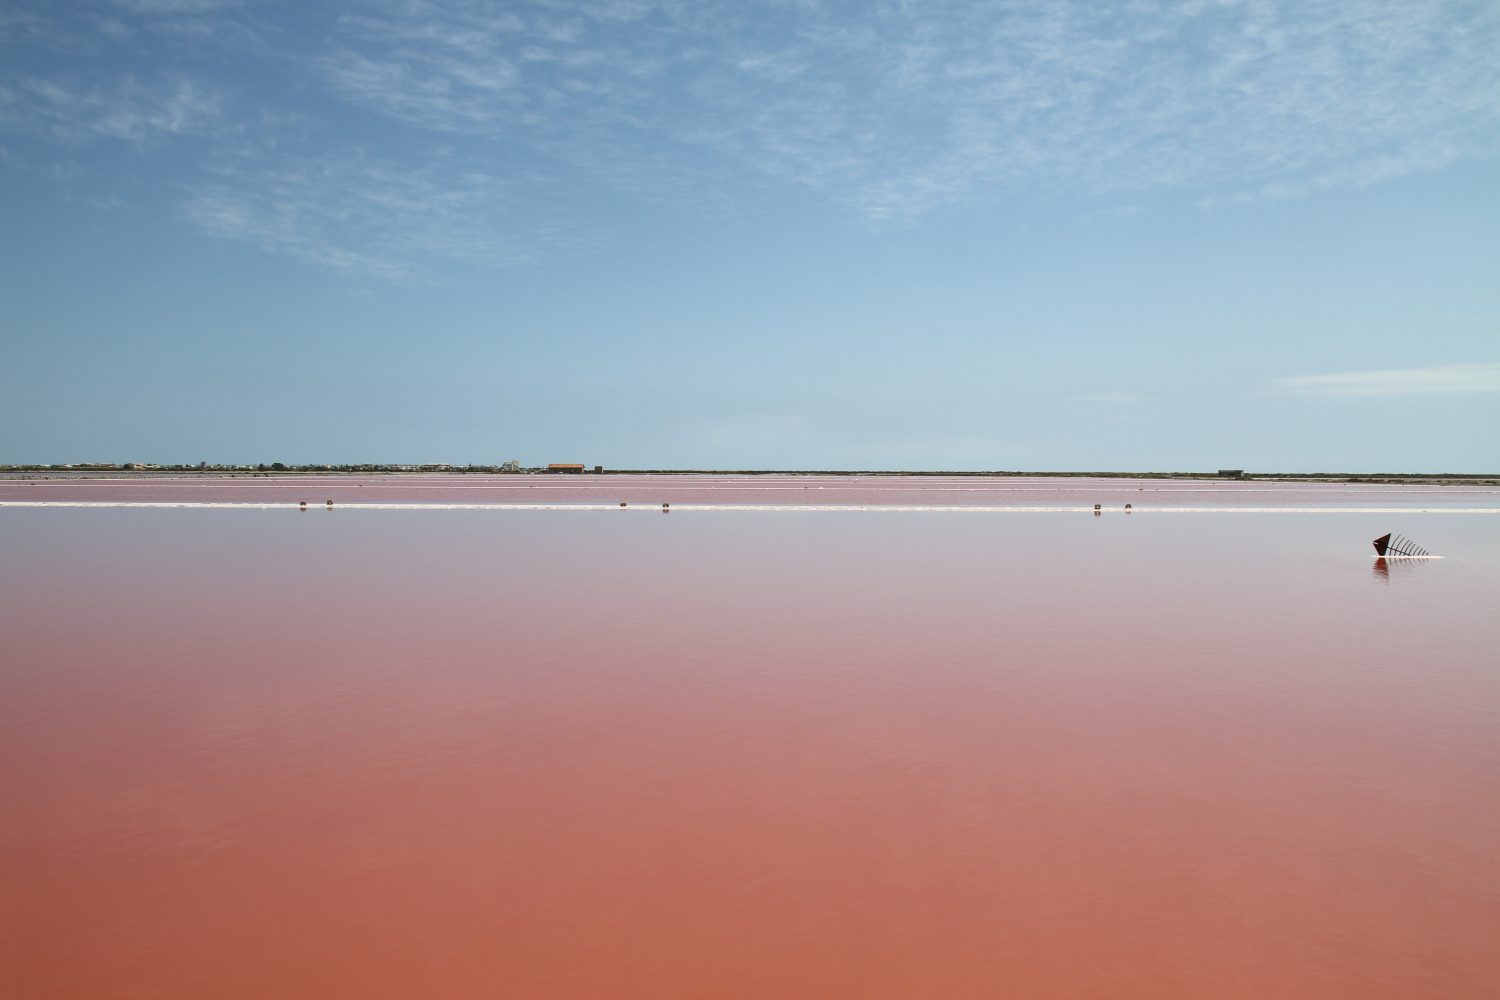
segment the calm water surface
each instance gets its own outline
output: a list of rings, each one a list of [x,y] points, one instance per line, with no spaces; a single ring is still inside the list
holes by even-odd
[[[1099,479],[1056,477],[734,475],[249,475],[162,475],[102,473],[93,475],[0,475],[0,503],[23,501],[109,503],[251,503],[271,505],[321,504],[376,503],[510,505],[617,503],[656,505],[813,505],[1010,507],[1100,505],[1118,509],[1128,502],[1138,509],[1214,506],[1265,507],[1500,508],[1500,487],[1491,485],[1303,483],[1223,480]]]
[[[1500,987],[1500,625],[1500,514],[1090,514],[699,511],[615,516],[608,512],[1,508],[0,671],[0,994],[25,998],[454,997],[1494,997]],[[1447,559],[1376,564],[1368,540],[1397,529]]]

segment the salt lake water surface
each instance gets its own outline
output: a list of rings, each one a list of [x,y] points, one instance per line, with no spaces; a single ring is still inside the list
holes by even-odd
[[[1311,499],[1220,493],[1129,502],[1149,484],[1077,483],[1046,503],[987,494],[974,506],[1048,509],[914,511],[953,503],[921,485],[845,484],[829,503],[875,510],[714,510],[754,502],[698,482],[563,484],[580,511],[321,506],[331,488],[409,502],[393,484],[287,485],[272,508],[2,507],[0,693],[0,994],[31,998],[901,997],[1494,997],[1500,989],[1500,624],[1500,516],[1494,488],[1460,494],[1320,483]],[[90,488],[89,502],[257,501],[179,482],[164,493],[129,484]],[[1376,562],[1369,539],[1395,529],[1445,558]],[[4,483],[4,501],[26,489],[77,502],[79,489]],[[649,500],[673,500],[671,514],[634,509]]]

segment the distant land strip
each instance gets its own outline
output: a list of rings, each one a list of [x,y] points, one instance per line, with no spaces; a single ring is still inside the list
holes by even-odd
[[[861,470],[833,469],[632,469],[595,467],[601,471],[559,471],[541,467],[507,467],[499,465],[401,464],[294,464],[278,463],[234,464],[173,464],[92,462],[67,464],[0,464],[0,475],[24,477],[67,478],[106,473],[125,473],[145,479],[165,474],[211,477],[337,475],[409,475],[420,474],[533,476],[544,475],[573,477],[598,475],[627,476],[775,476],[961,478],[988,479],[1011,478],[1054,478],[1253,481],[1272,482],[1322,482],[1392,484],[1500,485],[1500,473],[1410,472],[1260,472],[1236,470],[1186,471]]]

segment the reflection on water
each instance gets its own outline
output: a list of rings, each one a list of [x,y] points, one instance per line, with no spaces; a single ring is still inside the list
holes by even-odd
[[[1397,578],[1420,574],[1429,563],[1429,558],[1408,558],[1397,556],[1388,557],[1382,556],[1374,558],[1374,575],[1378,582],[1389,583],[1393,576]]]
[[[0,586],[6,656],[0,680],[0,758],[6,763],[0,901],[6,991],[20,997],[1204,997],[1482,997],[1500,980],[1500,807],[1493,608],[1500,591],[1500,518],[1437,514],[1413,527],[1451,558],[1424,568],[1376,564],[1383,589],[1367,586],[1369,515],[1125,516],[703,513],[651,518],[594,514],[330,511],[304,516],[288,511],[0,510],[8,561]]]

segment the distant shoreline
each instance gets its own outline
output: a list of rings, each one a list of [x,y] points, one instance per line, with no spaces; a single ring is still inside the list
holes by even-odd
[[[1234,474],[1216,472],[1039,471],[740,469],[606,469],[601,472],[550,472],[544,468],[505,470],[498,466],[402,465],[265,465],[169,466],[165,465],[84,463],[71,465],[0,465],[0,475],[10,478],[82,479],[106,475],[121,475],[145,479],[172,476],[215,478],[384,475],[399,476],[432,475],[479,475],[576,477],[650,475],[875,477],[1009,479],[1070,478],[1140,480],[1186,480],[1458,485],[1500,485],[1500,473],[1328,472],[1306,473],[1244,471]]]

